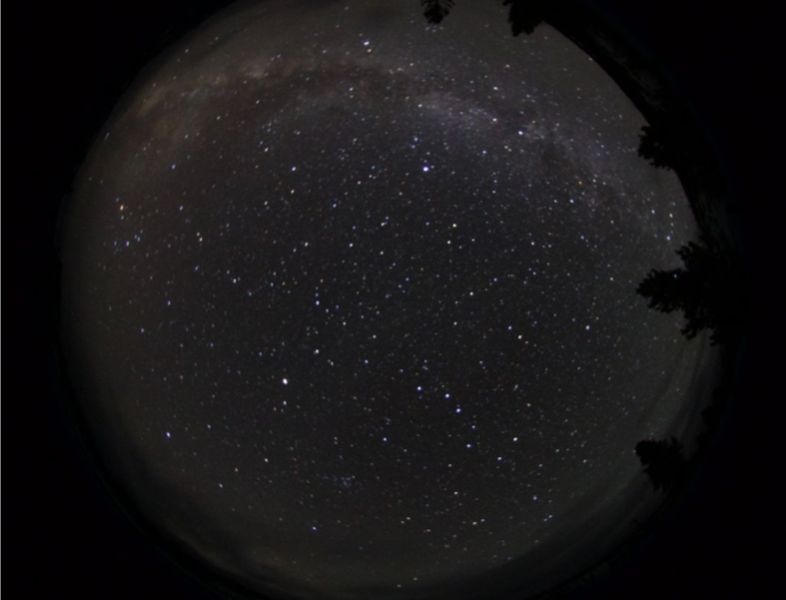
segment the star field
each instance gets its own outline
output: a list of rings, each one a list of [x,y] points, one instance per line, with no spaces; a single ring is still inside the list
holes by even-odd
[[[366,597],[369,589],[406,593],[480,574],[523,557],[539,565],[566,549],[575,569],[618,541],[637,514],[654,502],[632,450],[638,440],[679,432],[685,397],[702,352],[680,336],[680,317],[652,313],[634,288],[652,266],[675,266],[675,249],[695,236],[695,224],[675,175],[652,168],[636,154],[642,116],[592,60],[547,25],[525,40],[508,36],[502,7],[466,7],[439,27],[426,27],[416,6],[363,3],[251,3],[206,23],[141,76],[93,146],[66,214],[64,312],[76,367],[82,369],[84,408],[96,440],[136,501],[161,525],[210,563],[257,590],[293,589],[319,597]],[[560,562],[530,569],[541,583],[567,568]]]

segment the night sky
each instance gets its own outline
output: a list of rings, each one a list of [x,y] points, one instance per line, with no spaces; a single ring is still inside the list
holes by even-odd
[[[698,234],[675,174],[653,168],[636,155],[643,117],[590,58],[547,25],[530,37],[512,38],[501,6],[466,2],[440,27],[427,27],[417,6],[382,2],[268,2],[231,9],[174,45],[134,83],[93,146],[65,208],[63,326],[84,413],[103,458],[143,512],[213,565],[254,589],[292,591],[314,597],[367,598],[370,590],[396,597],[461,582],[513,561],[522,561],[524,588],[535,592],[585,568],[624,539],[658,503],[632,449],[640,439],[682,435],[695,424],[694,394],[710,360],[704,335],[688,343],[680,333],[682,317],[652,312],[634,290],[649,269],[680,266],[675,250]]]

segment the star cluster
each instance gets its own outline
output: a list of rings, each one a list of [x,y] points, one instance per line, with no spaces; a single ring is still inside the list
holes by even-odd
[[[700,352],[681,338],[679,317],[651,313],[634,291],[640,279],[652,266],[673,266],[675,249],[695,234],[695,225],[675,175],[649,167],[636,153],[642,117],[593,61],[547,25],[526,39],[509,38],[501,11],[469,7],[439,27],[427,27],[413,7],[363,2],[298,8],[272,3],[245,6],[206,24],[145,73],[97,140],[68,207],[64,299],[75,364],[83,369],[85,413],[108,461],[151,517],[214,565],[259,590],[269,585],[362,597],[365,589],[411,590],[485,572],[510,561],[576,547],[589,526],[604,540],[584,539],[582,560],[617,540],[615,531],[651,502],[632,450],[639,439],[675,432]]]

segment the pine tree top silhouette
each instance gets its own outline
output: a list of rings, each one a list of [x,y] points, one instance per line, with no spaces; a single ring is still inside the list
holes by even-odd
[[[641,440],[636,446],[635,451],[644,467],[644,471],[649,477],[656,491],[661,490],[670,491],[683,481],[686,472],[687,462],[682,453],[682,445],[673,437],[669,440],[656,441],[652,440]]]
[[[643,158],[649,161],[652,166],[659,168],[664,168],[673,169],[676,161],[676,140],[671,136],[668,128],[661,125],[643,125],[640,137],[640,144],[638,150],[638,155]]]
[[[439,24],[449,13],[451,9],[455,4],[455,0],[421,0],[421,5],[423,9],[423,13],[426,19],[429,24]]]
[[[508,19],[513,35],[517,36],[523,33],[532,34],[537,26],[541,24],[546,16],[549,8],[549,2],[542,0],[504,0],[504,6],[510,6]],[[558,2],[552,1],[552,5]]]
[[[562,0],[502,0],[503,6],[509,6],[508,20],[513,35],[517,36],[522,33],[531,34],[535,31],[536,27],[542,23],[546,17],[550,16],[561,10],[566,1]],[[448,16],[451,10],[455,5],[455,0],[421,0],[421,4],[425,18],[429,24],[439,24]]]
[[[681,332],[689,339],[694,338],[701,330],[708,329],[712,331],[711,344],[722,343],[731,328],[737,325],[741,318],[742,304],[740,275],[736,268],[716,252],[709,249],[706,245],[690,242],[676,251],[683,261],[685,267],[669,270],[651,270],[637,288],[637,293],[650,301],[648,307],[667,313],[682,309],[686,322]]]

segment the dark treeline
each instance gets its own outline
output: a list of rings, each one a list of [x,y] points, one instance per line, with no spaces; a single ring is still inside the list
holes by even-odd
[[[666,313],[681,311],[685,321],[681,331],[688,340],[695,338],[701,331],[710,331],[710,344],[721,348],[721,360],[725,363],[733,360],[747,322],[747,303],[744,291],[742,266],[738,258],[727,245],[719,240],[704,236],[700,243],[690,242],[676,251],[684,266],[668,270],[652,269],[638,286],[637,293],[647,300],[650,308]],[[714,389],[711,403],[702,413],[704,429],[698,436],[696,453],[688,460],[682,456],[681,447],[675,446],[676,440],[654,442],[646,439],[637,445],[636,452],[655,489],[670,492],[676,491],[687,481],[686,474],[693,471],[700,461],[708,456],[712,438],[719,429],[723,408],[730,395],[732,369],[724,365],[722,382]]]
[[[513,35],[517,36],[522,33],[530,34],[534,32],[535,28],[545,20],[564,10],[566,2],[562,0],[501,0],[503,5],[509,7],[508,20]],[[455,5],[455,0],[420,0],[424,16],[429,24],[439,24],[448,16]]]
[[[664,440],[642,440],[635,446],[635,452],[656,491],[674,494],[683,488],[699,462],[709,455],[712,440],[720,426],[723,409],[730,397],[732,367],[748,318],[742,260],[730,241],[718,213],[735,211],[739,207],[727,200],[721,177],[709,146],[694,121],[695,116],[665,88],[643,90],[637,75],[655,74],[656,68],[646,60],[631,55],[624,66],[609,56],[605,48],[609,31],[598,25],[597,15],[584,4],[575,0],[497,0],[508,8],[508,20],[513,36],[533,33],[540,24],[547,22],[587,51],[621,87],[647,120],[640,133],[638,155],[655,168],[672,170],[679,178],[702,233],[698,242],[689,242],[677,251],[683,266],[667,270],[652,268],[636,288],[636,292],[647,301],[650,308],[666,313],[681,312],[685,321],[681,331],[687,340],[692,340],[702,331],[710,332],[710,345],[721,347],[722,379],[715,387],[710,404],[702,412],[704,430],[696,437],[697,449],[691,457],[686,457],[682,444],[674,437]],[[425,18],[429,24],[441,24],[456,6],[456,0],[421,0]],[[672,26],[688,27],[672,15],[661,15]]]
[[[703,238],[701,243],[690,242],[676,251],[683,262],[683,267],[669,270],[652,269],[638,286],[637,293],[648,300],[650,308],[666,313],[682,311],[686,322],[681,332],[689,339],[693,339],[701,330],[711,330],[711,344],[718,345],[737,335],[744,322],[745,301],[741,266],[731,253],[722,251],[720,242],[708,243]]]
[[[641,440],[636,446],[635,451],[644,467],[644,471],[649,477],[656,490],[671,491],[680,485],[686,476],[687,468],[687,462],[683,455],[683,447],[673,436],[670,440],[657,441],[653,440]]]
[[[636,452],[655,489],[670,492],[677,491],[686,481],[686,474],[693,471],[700,461],[708,456],[712,438],[719,429],[723,410],[730,396],[732,369],[727,365],[735,356],[748,320],[747,302],[744,290],[743,270],[738,258],[727,245],[716,239],[709,241],[703,236],[701,243],[691,242],[681,247],[677,252],[683,262],[683,266],[668,270],[652,269],[638,287],[636,292],[647,300],[650,308],[666,313],[682,311],[685,322],[681,332],[690,341],[702,331],[710,331],[710,345],[719,346],[724,367],[721,381],[714,391],[711,403],[702,413],[704,429],[698,436],[696,453],[688,460],[682,456],[681,447],[675,447],[676,440],[655,442],[648,439],[638,443]]]

